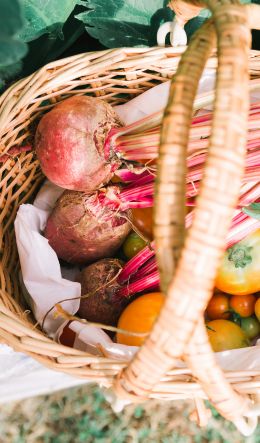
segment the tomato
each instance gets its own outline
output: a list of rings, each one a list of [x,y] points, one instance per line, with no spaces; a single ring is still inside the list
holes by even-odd
[[[254,293],[260,291],[260,229],[259,229],[249,235],[244,239],[233,246],[226,251],[222,260],[215,283],[215,286],[222,291],[234,295],[245,295]]]
[[[260,296],[256,302],[255,307],[255,314],[259,322],[260,322]]]
[[[249,295],[235,295],[231,297],[230,302],[230,306],[236,314],[240,315],[242,317],[247,317],[251,316],[254,312],[254,309],[256,301],[256,297],[251,294],[247,294]]]
[[[249,346],[249,342],[245,333],[238,325],[228,320],[218,319],[207,323],[209,340],[212,347],[213,351],[218,352],[234,349],[241,348]]]
[[[207,307],[206,313],[211,320],[220,319],[227,319],[230,317],[229,306],[229,297],[226,295],[222,293],[218,293],[218,294],[213,295]]]
[[[59,339],[60,343],[66,346],[73,347],[76,336],[76,333],[69,328],[69,324],[71,323],[68,323],[64,328],[62,334],[61,334]]]
[[[133,223],[136,228],[149,240],[153,240],[153,208],[134,208],[136,209],[132,209]]]
[[[253,339],[259,335],[260,335],[260,324],[258,320],[253,315],[252,317],[242,318],[241,321],[241,327],[245,333],[248,339]]]
[[[123,251],[125,255],[128,260],[135,256],[138,252],[142,250],[147,244],[139,235],[134,232],[133,232],[128,235],[123,245]]]
[[[163,304],[165,298],[162,293],[156,292],[158,293],[151,293],[143,295],[138,298],[128,305],[121,315],[117,326],[118,328],[133,332],[150,332]],[[140,337],[128,335],[121,333],[117,333],[117,343],[125,344],[132,346],[140,346],[144,341],[146,337]]]
[[[154,237],[153,232],[153,208],[151,207],[149,208],[135,208],[131,210],[132,212],[132,217],[134,226],[148,239],[146,240],[153,240]],[[187,213],[191,212],[194,208],[195,207],[189,206],[187,208]]]

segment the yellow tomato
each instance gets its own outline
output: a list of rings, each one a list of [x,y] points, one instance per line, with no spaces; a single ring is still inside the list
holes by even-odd
[[[260,322],[260,296],[257,300],[256,304],[255,305],[255,314],[259,322]]]
[[[245,295],[254,293],[260,291],[260,228],[254,232],[250,234],[244,239],[233,246],[226,251],[222,260],[215,283],[215,286],[220,290],[226,293],[234,295]]]
[[[213,351],[218,352],[234,349],[241,348],[249,346],[249,342],[244,331],[236,324],[228,320],[218,319],[219,320],[214,320],[207,323],[209,340],[212,347]]]
[[[159,292],[155,293],[151,293],[143,295],[138,298],[128,305],[121,315],[117,326],[118,328],[133,332],[150,332],[163,304],[165,298],[163,294]],[[144,341],[146,337],[139,337],[125,334],[121,333],[117,333],[117,343],[124,344],[132,346],[140,346]]]

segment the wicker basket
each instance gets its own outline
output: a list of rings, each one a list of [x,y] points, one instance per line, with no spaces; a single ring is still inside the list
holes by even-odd
[[[213,19],[206,23],[194,37],[179,64],[182,48],[117,49],[78,55],[51,63],[30,76],[11,86],[0,98],[1,182],[1,246],[0,339],[18,351],[26,353],[50,368],[92,381],[107,387],[113,386],[119,397],[137,401],[152,398],[177,400],[187,398],[196,399],[200,423],[206,423],[206,413],[202,400],[209,398],[222,415],[233,422],[246,436],[254,430],[260,409],[256,402],[260,392],[260,371],[223,372],[216,364],[203,323],[203,313],[212,292],[217,265],[224,247],[226,235],[238,194],[244,161],[248,105],[248,64],[251,77],[260,77],[260,54],[255,51],[249,53],[250,35],[248,22],[256,29],[260,23],[260,8],[256,6],[239,6],[236,1],[210,0],[207,5],[213,13]],[[39,117],[57,102],[75,94],[92,94],[115,104],[122,103],[151,87],[172,77],[178,66],[178,71],[173,81],[169,101],[164,118],[161,141],[155,214],[155,235],[157,246],[157,258],[161,275],[162,288],[168,295],[160,316],[150,336],[131,363],[93,355],[55,343],[35,326],[35,320],[28,315],[19,286],[19,264],[13,225],[19,205],[32,199],[43,179],[38,163],[33,152],[16,152],[14,147],[31,141]],[[193,225],[184,243],[184,214],[185,154],[192,115],[192,106],[200,76],[205,65],[216,68],[218,60],[217,90],[214,108],[214,120],[207,164]],[[197,13],[199,2],[193,1],[196,7],[192,13],[181,13],[184,3],[172,1],[171,5],[181,14],[184,22]],[[189,369],[174,369],[175,361],[182,357],[186,362]],[[217,33],[218,59],[212,53]],[[175,182],[170,177],[179,177]]]

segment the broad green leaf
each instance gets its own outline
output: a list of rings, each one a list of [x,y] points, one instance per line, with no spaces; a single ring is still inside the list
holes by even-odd
[[[4,68],[17,62],[26,54],[27,50],[27,45],[21,41],[17,37],[17,33],[23,28],[24,22],[22,12],[18,0],[1,0],[0,21],[0,69],[3,73]]]
[[[252,203],[252,204],[246,207],[243,207],[242,210],[245,214],[249,215],[249,216],[258,220],[260,220],[260,203]]]
[[[58,36],[62,37],[62,27],[74,9],[79,0],[20,0],[26,23],[24,29],[18,36],[25,42],[29,42],[37,38],[46,33],[51,34],[54,38]],[[8,0],[11,2],[14,0]]]
[[[81,6],[76,6],[75,8],[66,21],[62,29],[63,39],[58,36],[54,39],[52,35],[45,33],[38,38],[28,43],[29,50],[27,55],[24,60],[24,65],[21,74],[22,77],[29,75],[42,66],[64,55],[64,57],[75,54],[75,53],[84,52],[90,50],[88,42],[92,38],[87,35],[83,24],[77,20],[74,16],[75,13],[80,12],[85,9]],[[80,47],[80,42],[75,43],[84,32],[86,34],[82,40],[84,43],[84,48]]]
[[[167,6],[169,0],[79,0],[81,5],[85,5],[88,10],[76,16],[79,20],[83,21],[89,34],[100,41],[104,46],[112,48],[126,46],[152,46],[157,44],[156,39],[157,30],[162,23],[172,20],[174,14]],[[189,21],[185,27],[188,38],[197,30],[210,15],[210,11],[203,9],[199,16]],[[252,0],[242,0],[242,3],[250,3]],[[254,0],[257,4],[259,0]]]
[[[166,7],[167,1],[163,0],[86,0],[85,2],[81,1],[81,4],[85,4],[90,10],[77,15],[78,19],[83,21],[89,34],[100,41],[104,46],[112,48],[126,46],[151,46],[156,44],[156,35],[158,27],[164,22],[172,19],[173,15],[172,11]]]

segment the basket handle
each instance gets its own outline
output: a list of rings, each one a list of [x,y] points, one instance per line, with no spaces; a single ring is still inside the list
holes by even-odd
[[[158,30],[157,35],[157,42],[159,46],[165,46],[165,41],[166,35],[170,33],[170,41],[172,46],[187,45],[187,37],[186,33],[184,29],[184,25],[191,19],[199,15],[200,11],[205,7],[205,4],[200,1],[193,1],[191,5],[187,0],[170,0],[168,7],[174,11],[175,15],[173,22],[166,22],[161,25]],[[257,17],[257,13],[258,5],[254,4],[248,4],[243,6],[247,11],[249,23],[251,29],[260,29],[259,19]]]
[[[193,2],[182,0],[170,0],[168,6],[171,9],[175,12],[176,16],[176,20],[183,26],[190,20],[195,17],[199,15],[200,11],[205,7],[205,3],[200,1],[191,1]]]
[[[170,284],[165,304],[149,338],[128,367],[121,375],[116,384],[117,392],[133,399],[147,398],[150,392],[160,379],[182,354],[193,332],[199,318],[203,317],[203,312],[211,295],[216,271],[224,247],[226,235],[238,195],[244,162],[248,105],[248,75],[246,69],[250,36],[245,13],[240,5],[227,6],[212,0],[209,5],[219,35],[219,68],[212,135],[207,164],[193,224],[185,243],[174,279]],[[192,113],[192,105],[198,82],[212,45],[208,43],[207,22],[194,37],[181,62],[172,84],[169,102],[165,115],[162,134],[158,175],[155,221],[156,227],[155,233],[157,244],[159,267],[162,274],[163,287],[168,286],[169,280],[175,269],[175,263],[182,247],[183,229],[183,214],[185,166],[185,155]],[[243,415],[248,405],[246,400],[231,391],[236,398],[234,403],[236,415]],[[192,72],[192,82],[186,86]],[[217,192],[220,188],[223,194]],[[180,216],[175,214],[180,210]]]

